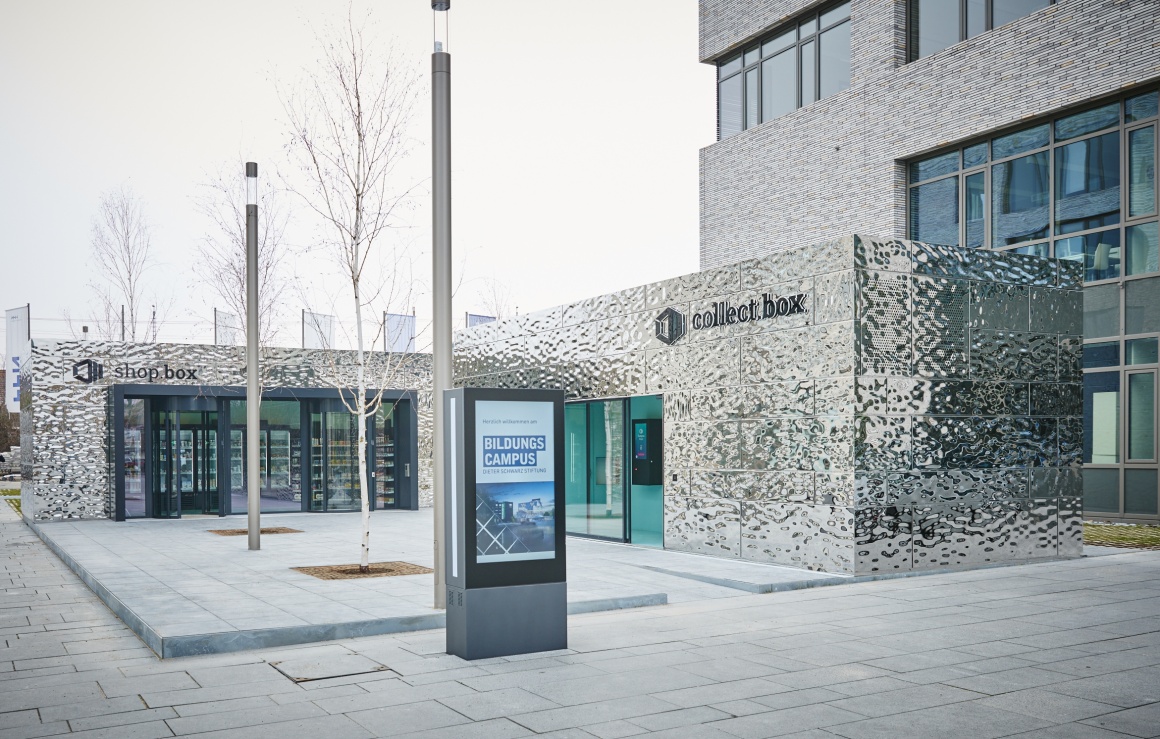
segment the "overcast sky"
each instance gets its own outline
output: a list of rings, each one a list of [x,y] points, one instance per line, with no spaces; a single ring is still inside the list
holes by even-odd
[[[102,192],[127,184],[141,197],[153,229],[156,290],[174,301],[161,337],[168,340],[210,342],[214,301],[200,282],[193,250],[208,228],[192,204],[208,172],[240,159],[257,160],[264,176],[285,167],[286,128],[278,89],[291,90],[317,57],[316,32],[346,16],[346,0],[204,0],[200,2],[0,0],[0,309],[32,303],[34,338],[67,338],[66,310],[80,323],[94,313],[89,281],[90,226]],[[714,141],[714,69],[696,62],[697,0],[593,0],[545,3],[532,0],[457,0],[451,13],[453,73],[453,152],[454,262],[462,277],[454,313],[486,311],[489,280],[508,288],[512,308],[526,312],[696,270],[698,231],[698,150]],[[397,179],[399,188],[420,185],[409,227],[392,233],[393,245],[406,250],[416,277],[409,299],[423,324],[430,317],[429,92],[424,91],[415,115],[413,156]],[[429,80],[433,14],[426,0],[354,2],[356,17],[372,6],[378,43],[394,43]],[[279,344],[296,345],[300,308],[345,312],[344,296],[325,261],[297,256],[290,267],[301,288],[289,291]],[[291,245],[308,247],[316,226],[292,199]]]

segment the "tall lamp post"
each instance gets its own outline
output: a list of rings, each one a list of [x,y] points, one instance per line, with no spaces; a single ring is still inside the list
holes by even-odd
[[[432,125],[433,257],[433,436],[434,587],[434,608],[446,609],[446,587],[443,539],[444,535],[445,450],[444,445],[444,391],[452,388],[451,284],[451,140],[450,117],[450,55],[448,49],[450,0],[432,0],[431,4],[434,15],[434,49],[432,57]]]
[[[248,550],[260,550],[260,503],[259,452],[260,414],[258,289],[257,204],[257,163],[247,161],[245,165],[246,181],[246,334],[247,408],[246,438],[248,534]]]

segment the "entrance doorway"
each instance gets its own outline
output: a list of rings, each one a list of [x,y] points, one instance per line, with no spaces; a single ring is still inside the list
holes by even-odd
[[[178,517],[182,515],[216,514],[219,508],[218,479],[217,411],[159,409],[152,412],[152,516],[162,518]]]

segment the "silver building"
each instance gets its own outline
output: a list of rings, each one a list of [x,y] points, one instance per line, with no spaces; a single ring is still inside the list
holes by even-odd
[[[456,377],[463,386],[564,389],[570,401],[565,412],[566,528],[570,533],[693,552],[851,574],[905,571],[1080,555],[1082,532],[1078,459],[1081,445],[1080,336],[1082,317],[1079,265],[1039,257],[851,236],[476,327],[456,335]]]
[[[719,141],[701,151],[701,267],[705,269],[861,232],[974,248],[1051,256],[1083,265],[1085,303],[1083,490],[1087,517],[1156,523],[1158,516],[1157,381],[1160,328],[1160,262],[1155,179],[1160,46],[1160,1],[1148,0],[857,0],[842,2],[802,0],[700,0],[699,58],[718,69]]]

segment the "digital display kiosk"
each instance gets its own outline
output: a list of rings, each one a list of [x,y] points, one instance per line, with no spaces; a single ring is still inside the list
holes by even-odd
[[[567,612],[563,468],[563,393],[559,391],[464,388],[445,392],[445,552],[447,595],[447,652],[469,660],[567,648]]]

